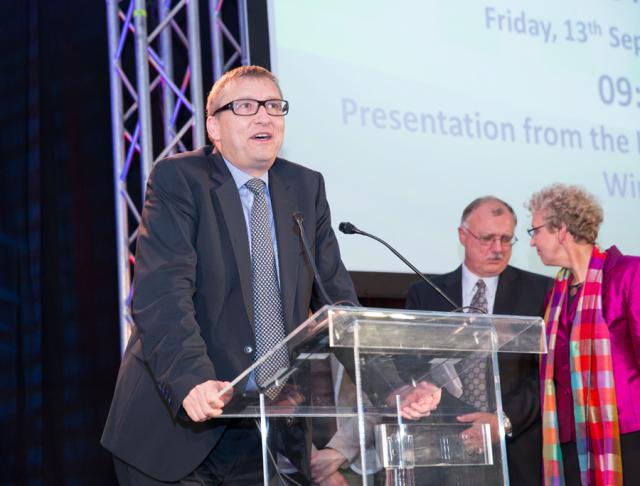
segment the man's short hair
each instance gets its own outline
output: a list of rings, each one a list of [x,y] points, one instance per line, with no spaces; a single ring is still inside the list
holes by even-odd
[[[504,201],[492,195],[489,195],[477,198],[470,203],[463,211],[461,219],[461,225],[463,225],[471,214],[479,207],[484,204],[493,202],[497,204],[497,206],[493,208],[491,212],[493,216],[500,216],[506,212],[510,213],[514,220],[514,225],[517,225],[517,217],[512,207]]]
[[[212,87],[207,98],[206,111],[207,116],[211,116],[224,102],[229,102],[233,100],[220,100],[220,94],[228,84],[235,80],[243,78],[250,78],[267,79],[273,82],[282,97],[282,93],[276,76],[268,70],[262,67],[253,65],[237,67],[227,72],[216,81]]]

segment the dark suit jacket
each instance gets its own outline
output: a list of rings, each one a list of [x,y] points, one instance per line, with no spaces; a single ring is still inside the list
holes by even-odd
[[[122,361],[111,408],[102,438],[102,444],[119,458],[155,478],[165,481],[175,481],[192,471],[203,461],[221,435],[225,422],[217,419],[197,424],[189,421],[181,407],[182,401],[193,387],[207,380],[231,380],[253,363],[255,346],[249,242],[238,190],[221,156],[206,147],[158,162],[150,175],[137,245],[134,282],[133,315],[136,325]],[[298,211],[303,214],[305,231],[321,277],[331,299],[357,301],[350,277],[341,262],[337,241],[331,227],[330,214],[321,174],[282,159],[277,159],[269,172],[269,186],[276,228],[281,286],[287,333],[307,318],[309,310],[321,306],[314,290],[313,274],[306,260],[292,214]]]
[[[541,485],[542,443],[540,412],[538,361],[536,355],[526,355],[506,353],[498,355],[503,409],[512,422],[513,436],[507,439],[507,448],[510,482],[515,485],[533,485],[537,486]],[[508,266],[500,276],[493,310],[495,314],[533,316],[542,316],[544,312],[544,298],[553,280],[543,276]],[[423,281],[413,285],[409,290],[406,303],[406,308],[439,311],[451,311],[451,305]],[[457,303],[462,306],[462,267],[459,267],[454,271],[430,279]]]

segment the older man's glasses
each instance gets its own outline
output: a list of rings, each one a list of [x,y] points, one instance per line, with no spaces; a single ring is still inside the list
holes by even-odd
[[[513,246],[518,240],[515,235],[486,235],[478,236],[469,229],[465,227],[462,228],[477,240],[483,246],[491,246],[495,241],[499,241],[502,246]]]
[[[244,116],[251,116],[257,114],[261,106],[264,106],[267,113],[272,116],[285,116],[289,110],[289,104],[286,100],[280,99],[272,99],[260,101],[253,99],[239,99],[222,106],[213,112],[212,116],[226,110],[231,110],[235,115]]]
[[[534,238],[536,236],[540,229],[542,229],[545,225],[546,224],[541,224],[541,225],[534,227],[529,228],[526,230],[528,234],[531,238]]]

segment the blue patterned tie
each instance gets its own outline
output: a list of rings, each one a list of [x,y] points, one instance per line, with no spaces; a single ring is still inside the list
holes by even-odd
[[[246,187],[255,195],[250,215],[252,285],[255,329],[256,349],[255,360],[259,359],[270,351],[285,338],[285,328],[283,308],[276,267],[274,248],[272,240],[269,214],[265,194],[265,184],[262,180],[255,178],[247,182]],[[287,349],[285,345],[256,368],[256,384],[261,385],[266,384],[283,369],[288,368],[289,364]],[[281,386],[266,391],[267,396],[273,399],[279,393]]]

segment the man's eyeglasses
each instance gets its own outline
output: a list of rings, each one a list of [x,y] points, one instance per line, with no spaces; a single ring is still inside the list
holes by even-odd
[[[528,234],[531,238],[535,237],[539,231],[541,229],[546,225],[544,224],[540,225],[535,227],[529,228],[526,230]]]
[[[283,116],[287,114],[289,109],[289,104],[286,100],[280,99],[270,99],[261,101],[253,99],[239,99],[222,106],[213,112],[212,116],[226,110],[231,110],[235,115],[244,116],[251,116],[256,114],[261,106],[264,106],[267,113],[272,116]]]
[[[515,235],[511,236],[507,235],[493,235],[479,236],[475,235],[472,231],[467,228],[463,226],[462,228],[468,233],[478,240],[479,244],[483,246],[491,246],[495,241],[499,241],[502,246],[513,246],[518,240]]]

